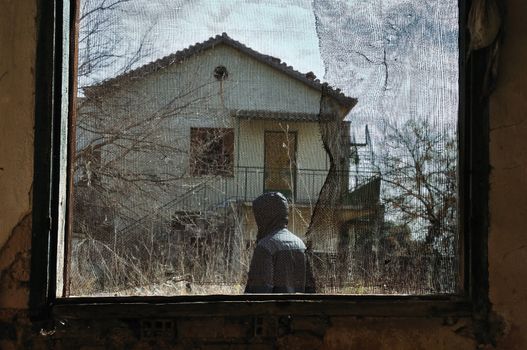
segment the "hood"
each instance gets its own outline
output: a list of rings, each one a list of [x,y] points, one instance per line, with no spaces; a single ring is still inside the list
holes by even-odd
[[[258,228],[257,241],[270,234],[279,230],[287,227],[288,221],[288,205],[286,197],[278,192],[269,192],[261,195],[253,201],[253,212]]]

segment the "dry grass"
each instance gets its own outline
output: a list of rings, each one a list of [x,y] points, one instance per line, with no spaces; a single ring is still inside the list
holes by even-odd
[[[99,292],[90,294],[90,296],[99,297],[115,297],[138,296],[173,296],[196,295],[232,295],[243,294],[244,286],[240,285],[218,285],[213,284],[203,285],[193,284],[190,282],[167,280],[166,282],[142,286],[128,288],[119,290]],[[84,296],[82,295],[72,295],[72,297],[79,296]]]

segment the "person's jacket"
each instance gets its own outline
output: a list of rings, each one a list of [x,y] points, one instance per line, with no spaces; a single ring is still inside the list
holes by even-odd
[[[288,206],[286,198],[282,194],[274,192],[264,194],[253,201],[253,210],[258,228],[257,244],[251,261],[245,293],[311,293],[315,292],[311,268],[306,255],[306,247],[302,240],[287,229],[288,215]]]

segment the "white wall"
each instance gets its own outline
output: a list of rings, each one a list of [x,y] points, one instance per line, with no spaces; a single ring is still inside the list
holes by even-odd
[[[238,163],[239,167],[251,167],[264,168],[264,137],[265,131],[284,131],[296,132],[297,136],[297,170],[297,177],[296,200],[303,202],[315,202],[327,174],[328,167],[327,156],[322,143],[318,122],[295,122],[242,119],[240,122]],[[258,177],[250,174],[248,187],[252,198],[262,193],[263,189],[263,174]],[[244,182],[245,176],[242,172],[240,182]]]
[[[183,177],[169,186],[152,188],[137,194],[129,193],[121,200],[130,201],[147,211],[180,196],[196,184],[206,182],[206,194],[198,191],[192,203],[206,202],[206,206],[219,203],[224,199],[248,195],[248,201],[263,192],[263,179],[253,175],[246,184],[239,177],[211,178],[189,178],[188,173],[188,158],[190,142],[190,128],[195,127],[233,128],[235,133],[235,166],[263,167],[264,130],[281,130],[287,123],[274,121],[238,120],[233,115],[240,110],[259,110],[277,112],[310,113],[315,114],[319,112],[320,92],[226,45],[220,45],[195,55],[185,61],[129,81],[119,83],[99,94],[96,110],[105,126],[120,132],[130,129],[130,134],[148,134],[148,139],[160,145],[159,149],[147,152],[130,152],[123,156],[121,147],[106,147],[103,158],[112,159],[123,169],[137,173],[153,175],[162,173]],[[316,122],[289,122],[290,131],[297,131],[297,160],[299,169],[316,169],[323,173],[326,169],[327,161]],[[306,179],[299,172],[297,196],[305,201],[315,201],[324,179],[324,175]],[[229,76],[225,81],[220,82],[213,76],[214,68],[221,65],[226,66]],[[129,147],[134,141],[119,141]],[[90,111],[94,104],[85,108]]]

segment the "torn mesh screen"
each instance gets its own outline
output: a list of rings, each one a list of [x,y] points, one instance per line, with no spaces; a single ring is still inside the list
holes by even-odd
[[[459,275],[457,142],[458,92],[458,9],[456,1],[342,0],[200,1],[80,0],[78,47],[78,90],[75,126],[71,229],[68,234],[66,294],[72,296],[243,294],[257,233],[251,201],[266,191],[282,192],[290,204],[289,229],[304,241],[318,294],[445,294],[457,292]]]

